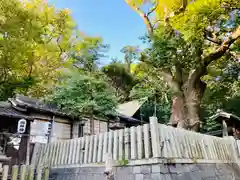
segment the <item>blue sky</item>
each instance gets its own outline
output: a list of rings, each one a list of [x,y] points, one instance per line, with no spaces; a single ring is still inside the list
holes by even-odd
[[[79,30],[91,36],[100,36],[104,39],[104,43],[110,44],[110,49],[109,53],[108,53],[110,57],[115,57],[122,58],[123,56],[120,49],[126,45],[139,45],[143,46],[141,42],[137,37],[143,36],[146,32],[146,28],[141,18],[122,0],[49,0],[49,2],[54,4],[58,8],[69,8],[72,12],[73,17],[78,24]]]

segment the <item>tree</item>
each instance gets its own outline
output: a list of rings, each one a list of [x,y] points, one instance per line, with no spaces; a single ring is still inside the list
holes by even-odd
[[[138,58],[139,54],[139,50],[137,46],[125,46],[125,47],[121,49],[121,51],[124,55],[124,63],[126,67],[126,68],[130,73],[131,64],[133,64],[135,60],[136,61]]]
[[[239,5],[238,0],[201,0],[191,1],[185,0],[163,1],[157,0],[153,2],[153,7],[146,13],[141,10],[141,6],[147,3],[145,1],[125,0],[128,5],[136,12],[140,15],[146,25],[151,43],[151,48],[147,49],[142,60],[159,78],[164,80],[173,93],[172,102],[172,112],[170,120],[173,124],[177,124],[180,127],[195,131],[199,131],[200,123],[200,106],[207,85],[203,78],[210,73],[208,72],[218,64],[226,64],[230,61],[235,58],[232,51],[237,51],[240,36],[239,15]],[[150,17],[157,17],[154,20]],[[155,15],[151,16],[154,11]]]
[[[0,88],[1,98],[5,99],[12,95],[17,91],[29,95],[40,97],[47,93],[48,93],[50,87],[57,81],[62,69],[67,66],[72,59],[69,55],[76,46],[78,42],[79,38],[75,23],[70,15],[70,13],[68,9],[57,10],[52,6],[48,5],[46,1],[40,0],[25,1],[13,0],[6,1],[4,0],[0,0],[1,7],[0,10],[0,73]]]
[[[48,103],[56,104],[59,109],[65,112],[70,115],[77,117],[81,117],[86,116],[92,117],[94,116],[106,118],[110,115],[115,115],[115,110],[117,102],[116,98],[113,91],[109,85],[104,79],[104,74],[95,74],[95,75],[88,73],[81,74],[77,73],[76,75],[75,73],[65,77],[65,79],[61,83],[57,85],[54,92],[50,95],[45,98]]]
[[[84,36],[81,42],[82,43],[79,43],[75,52],[73,52],[72,56],[74,60],[74,66],[78,68],[79,69],[86,71],[91,72],[97,71],[99,67],[100,59],[107,57],[105,53],[108,51],[109,47],[108,45],[104,44],[103,43],[102,39],[99,37],[90,37]]]

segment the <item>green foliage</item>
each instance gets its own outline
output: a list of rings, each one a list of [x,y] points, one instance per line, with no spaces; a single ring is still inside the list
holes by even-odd
[[[129,163],[128,160],[124,159],[120,160],[119,160],[118,164],[121,166],[124,166],[128,164]]]
[[[114,62],[104,67],[103,67],[102,71],[106,74],[112,87],[114,87],[116,94],[120,102],[128,101],[130,92],[133,87],[137,82],[137,80],[136,76],[133,75],[135,74],[130,73],[126,65],[119,62]]]
[[[1,97],[4,99],[17,92],[40,97],[46,94],[53,85],[58,79],[59,75],[64,67],[68,66],[71,61],[69,54],[76,46],[76,41],[79,35],[75,38],[77,33],[75,29],[76,25],[72,19],[69,10],[64,9],[60,10],[56,10],[53,6],[48,5],[46,1],[40,0],[25,1],[13,0],[6,1],[4,0],[0,0],[0,52],[0,71]]]
[[[57,105],[59,109],[60,109],[68,114],[78,117],[81,117],[85,115],[89,116],[106,117],[111,114],[111,115],[115,115],[115,108],[117,103],[116,98],[110,86],[103,80],[103,75],[82,74],[76,73],[65,78],[67,79],[57,86],[56,89],[52,95],[46,97],[46,101]]]
[[[85,71],[92,72],[96,71],[98,68],[99,63],[100,59],[106,57],[105,53],[108,51],[109,46],[102,43],[102,39],[98,37],[83,37],[82,41],[81,42],[77,44],[76,50],[77,51],[73,52],[72,56],[74,60],[73,64],[78,68]]]

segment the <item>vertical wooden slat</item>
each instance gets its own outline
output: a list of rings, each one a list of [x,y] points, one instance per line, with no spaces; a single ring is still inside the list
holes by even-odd
[[[193,157],[192,150],[189,139],[188,134],[186,130],[182,130],[184,141],[185,139],[185,146],[188,152],[188,155],[191,160]]]
[[[26,178],[26,165],[22,165],[20,171],[20,180],[25,180]]]
[[[56,147],[55,160],[53,164],[54,166],[59,164],[59,159],[60,149],[59,145],[60,147],[60,142],[58,141],[56,141]]]
[[[39,166],[41,155],[42,157],[43,146],[44,145],[39,143],[39,147],[38,154],[36,157],[36,162],[35,163],[37,167]]]
[[[162,148],[161,155],[161,157],[167,158],[167,147],[165,142],[165,138],[166,138],[163,130],[162,129],[162,125],[160,124],[158,125],[159,139],[160,147]],[[151,142],[154,143],[154,142],[151,137]],[[152,135],[152,131],[150,127],[150,131]],[[152,149],[152,153],[154,153],[153,151],[153,147]],[[153,143],[152,146],[154,146]]]
[[[142,130],[142,126],[138,126],[137,129],[137,155],[138,159],[142,159],[143,157],[143,138],[142,133],[143,135]]]
[[[12,168],[12,175],[11,180],[17,180],[18,178],[18,169],[19,169],[17,165],[14,165]]]
[[[74,155],[73,154],[73,141],[75,140],[72,139],[70,140],[69,141],[69,146],[67,156],[68,156],[67,163],[68,164],[72,164],[72,160]]]
[[[173,134],[172,136],[172,132],[174,129],[172,127],[163,125],[165,126],[164,128],[166,131],[168,138],[168,143],[170,147],[169,148],[171,151],[171,156],[169,157],[173,158],[177,158],[178,157],[177,154],[176,149],[175,145],[176,146],[174,138]]]
[[[75,164],[79,164],[80,152],[81,140],[82,139],[78,138],[76,140],[76,153]]]
[[[33,166],[29,166],[28,169],[29,173],[28,171],[28,180],[33,180],[34,178],[34,173],[35,167]]]
[[[81,140],[80,154],[80,159],[79,163],[82,164],[84,163],[84,159],[85,149],[84,151],[85,145],[85,141],[86,137],[82,137]]]
[[[50,166],[51,168],[54,163],[56,158],[56,148],[57,142],[50,143],[52,144],[52,151],[50,155],[51,157]]]
[[[57,163],[58,165],[62,164],[63,148],[64,143],[63,145],[64,142],[63,141],[59,141],[59,147],[58,152],[59,150]]]
[[[179,158],[183,158],[183,155],[185,155],[181,153],[181,147],[182,149],[181,145],[182,146],[180,142],[178,141],[179,133],[178,135],[175,127],[172,131],[172,134],[173,138],[176,151],[176,156]]]
[[[49,169],[47,168],[45,168],[44,173],[44,180],[49,180]]]
[[[206,151],[205,144],[205,137],[204,135],[201,139],[201,144],[203,156],[203,159],[209,159]]]
[[[88,163],[92,163],[93,159],[93,146],[94,140],[94,136],[90,136],[90,141],[89,150]]]
[[[70,140],[66,140],[66,147],[64,157],[64,165],[68,164],[69,155],[70,145]]]
[[[8,180],[8,176],[9,166],[8,165],[4,165],[3,167],[2,174],[2,180]]]
[[[120,131],[119,129],[119,159],[122,160],[123,158],[123,142],[124,144],[123,139],[123,135],[124,133],[122,128]]]
[[[153,157],[161,157],[160,146],[159,134],[159,130],[158,121],[156,117],[150,117],[150,125],[151,137],[153,153]]]
[[[170,142],[171,140],[169,136],[168,132],[166,128],[166,126],[161,124],[160,127],[161,127],[160,130],[160,132],[161,130],[164,136],[164,144],[166,155],[165,153],[166,157],[167,158],[171,158],[173,154],[172,155],[172,150],[170,146]]]
[[[108,154],[112,156],[113,154],[113,131],[109,131],[109,135],[108,144]]]
[[[131,127],[130,130],[131,133],[130,134],[131,142],[130,140],[131,148],[131,159],[136,159],[137,157],[137,152],[136,137],[136,128],[135,127]]]
[[[86,136],[85,146],[84,153],[84,164],[87,164],[88,157],[89,151],[89,136]]]
[[[94,135],[94,142],[93,155],[93,163],[97,162],[97,154],[98,148],[97,150],[98,146],[98,136],[96,135]]]
[[[108,146],[108,132],[105,132],[103,136],[104,136],[103,139],[104,139],[103,142],[103,153],[104,157],[103,155],[103,160],[105,163],[107,152],[108,154],[108,148],[107,150]]]
[[[37,159],[40,154],[39,155],[40,149],[40,143],[35,143],[32,155],[31,162],[32,165],[37,165],[36,162],[37,164]]]
[[[40,147],[39,157],[37,159],[37,166],[41,166],[43,158],[45,146],[47,145],[43,144],[42,144],[40,145],[41,149]]]
[[[97,162],[102,162],[103,152],[102,154],[103,146],[103,134],[101,134],[103,133],[99,134],[99,140],[98,147]]]
[[[118,132],[116,129],[114,132],[114,136],[113,143],[114,141],[113,146],[113,159],[116,160],[118,159],[118,143],[119,145],[118,140]]]
[[[145,124],[143,125],[144,137],[144,151],[145,157],[146,159],[150,158],[151,154],[152,154],[150,150],[151,146],[150,148],[150,142],[151,142],[149,134],[149,124]]]
[[[66,151],[67,146],[67,142],[66,141],[62,141],[60,149],[61,147],[62,150],[60,155],[61,159],[61,165],[65,164],[64,163]]]
[[[37,173],[36,180],[42,180],[42,168],[38,168],[37,171]]]
[[[46,152],[48,152],[46,157],[45,158],[46,162],[48,166],[51,166],[51,162],[53,157],[52,158],[53,148],[53,143],[49,143],[48,146],[48,151]]]
[[[129,133],[130,129],[128,128],[127,127],[124,131],[124,150],[125,158],[126,160],[130,159],[130,131]]]
[[[72,159],[71,164],[76,164],[77,152],[76,150],[77,146],[76,148],[77,144],[76,146],[77,143],[77,139],[75,138],[76,139],[72,139],[73,143],[73,149],[72,153],[73,155]]]

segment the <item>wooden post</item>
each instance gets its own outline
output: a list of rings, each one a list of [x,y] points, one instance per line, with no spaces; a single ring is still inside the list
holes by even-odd
[[[9,166],[8,165],[4,165],[3,167],[2,180],[8,180],[8,174]]]
[[[160,147],[160,143],[159,130],[159,126],[157,117],[150,117],[150,123],[151,137],[153,156],[155,158],[157,158],[161,156]]]
[[[119,129],[119,159],[122,160],[124,158],[123,155],[124,150],[123,149],[124,146],[122,145],[124,144],[123,139],[123,135],[124,133],[122,128],[120,131]]]
[[[37,171],[37,176],[36,180],[42,180],[42,168],[38,168]]]
[[[137,157],[137,148],[136,141],[137,143],[136,138],[136,128],[135,127],[131,127],[130,130],[131,134],[130,135],[130,139],[131,139],[130,143],[131,147],[130,145],[131,149],[131,159],[136,159]]]
[[[118,159],[118,143],[119,145],[118,140],[118,131],[116,130],[115,129],[114,134],[113,143],[114,141],[113,146],[113,159],[116,160]]]
[[[33,166],[29,166],[28,169],[29,173],[28,171],[28,180],[33,180],[34,178],[34,171],[35,167]]]
[[[12,175],[11,180],[17,180],[18,178],[18,168],[20,168],[16,165],[15,164],[12,168]]]
[[[148,159],[150,157],[152,153],[150,152],[151,150],[150,143],[151,141],[149,135],[149,124],[145,124],[143,125],[144,135],[144,153],[145,151],[144,155],[145,153],[145,158]]]
[[[114,177],[113,172],[113,164],[112,155],[108,153],[107,155],[106,153],[105,160],[105,169],[104,173],[106,176],[106,180],[114,180],[113,177]]]
[[[100,134],[99,135],[98,150],[97,158],[97,162],[102,162],[102,160],[103,152],[102,154],[103,148],[103,134],[102,133]]]
[[[22,165],[20,171],[20,180],[25,180],[26,176],[26,165]]]
[[[124,152],[125,158],[127,161],[130,157],[130,141],[129,137],[130,139],[129,134],[129,128],[126,128],[124,131],[124,147],[125,149],[124,150],[125,154]]]
[[[46,168],[44,170],[44,180],[48,180],[49,178],[49,170],[50,169]]]
[[[137,155],[138,159],[142,159],[143,155],[143,141],[142,130],[142,126],[138,126],[137,129]]]
[[[105,132],[103,136],[104,136],[103,139],[103,161],[105,161],[106,156],[105,156],[108,152],[107,147],[108,149],[108,134],[110,133],[106,132]]]

